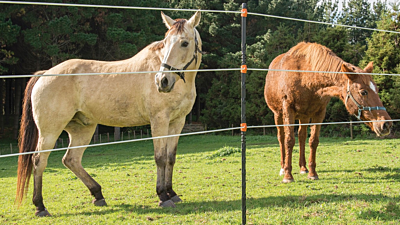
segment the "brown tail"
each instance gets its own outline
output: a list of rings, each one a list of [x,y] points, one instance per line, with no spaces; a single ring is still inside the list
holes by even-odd
[[[33,118],[31,99],[32,89],[40,77],[32,77],[29,81],[25,90],[24,100],[23,105],[21,123],[19,135],[19,153],[30,152],[35,151],[37,145],[38,137],[38,130],[34,121]],[[16,194],[16,203],[21,204],[24,197],[28,189],[29,185],[30,178],[32,171],[33,163],[31,153],[26,155],[20,155],[18,159],[17,191]],[[42,74],[46,71],[39,71],[34,74]]]

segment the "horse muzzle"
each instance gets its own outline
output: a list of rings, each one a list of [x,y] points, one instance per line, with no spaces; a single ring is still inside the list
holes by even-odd
[[[378,136],[383,137],[381,136],[386,136],[390,134],[393,123],[390,121],[383,121],[379,122],[373,122],[373,124],[374,130],[377,135]]]
[[[155,83],[157,87],[159,92],[166,93],[167,93],[171,92],[174,87],[176,79],[175,78],[174,74],[170,73],[162,73],[160,72],[155,75]]]

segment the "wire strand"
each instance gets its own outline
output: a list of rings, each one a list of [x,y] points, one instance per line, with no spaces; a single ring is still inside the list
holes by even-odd
[[[197,11],[213,13],[230,13],[239,14],[242,12],[238,11],[216,10],[193,9],[183,9],[171,8],[149,7],[125,6],[105,5],[84,4],[62,3],[40,2],[36,2],[14,1],[0,1],[0,3],[7,4],[11,4],[32,5],[53,6],[70,7],[75,7],[94,8],[98,8],[119,9],[140,10],[154,10],[163,11],[161,10],[168,11],[180,11],[197,12]]]
[[[158,139],[174,137],[188,136],[193,135],[206,134],[227,131],[238,130],[245,127],[233,127],[231,128],[227,128],[207,131],[203,131],[187,133],[183,133],[179,134],[162,136],[145,138],[138,139],[134,139],[122,141],[118,141],[103,143],[93,144],[89,145],[75,146],[44,150],[29,152],[18,153],[10,154],[0,155],[0,158],[13,157],[13,156],[26,155],[40,153],[49,152],[62,151],[70,149],[85,148],[104,146],[111,145],[129,143],[143,141]],[[387,120],[365,121],[353,121],[337,122],[315,123],[293,124],[271,125],[265,125],[247,126],[248,129],[263,128],[281,127],[290,126],[308,126],[319,125],[350,124],[354,124],[372,122],[399,122],[400,119],[394,119],[392,120]]]
[[[228,13],[239,14],[243,12],[239,11],[217,10],[192,9],[181,9],[171,8],[149,7],[123,6],[107,5],[78,4],[66,3],[37,2],[13,1],[0,1],[0,3],[7,4],[37,5],[55,6],[68,7],[74,7],[99,8],[122,9],[126,9],[147,10],[182,11],[196,12],[197,11],[213,13]],[[297,21],[311,23],[327,25],[334,26],[339,26],[356,29],[361,29],[366,30],[383,32],[394,33],[400,34],[400,32],[398,31],[384,30],[380,29],[348,25],[332,23],[310,20],[296,18],[280,16],[252,12],[248,12],[248,15],[267,17],[281,19]]]
[[[266,17],[282,19],[289,20],[304,22],[311,23],[327,25],[334,26],[339,26],[348,28],[359,29],[374,31],[384,32],[400,34],[400,32],[398,31],[385,30],[373,28],[363,27],[352,25],[348,25],[333,23],[324,22],[311,20],[302,19],[289,17],[280,16],[265,14],[258,13],[248,12],[249,15],[252,15]]]
[[[0,75],[0,78],[21,78],[38,77],[61,76],[82,76],[105,75],[112,75],[119,74],[124,75],[137,74],[156,73],[161,72],[165,73],[186,72],[212,72],[235,71],[240,71],[242,68],[226,68],[224,69],[206,69],[188,70],[184,70],[152,71],[147,71],[125,72],[99,73],[86,73],[64,74],[51,74],[29,75]],[[344,72],[324,71],[320,71],[298,70],[290,70],[274,69],[252,68],[248,68],[247,71],[270,71],[285,72],[316,73],[340,74],[350,74],[367,75],[371,75],[394,76],[400,76],[400,74],[396,74],[366,73]]]

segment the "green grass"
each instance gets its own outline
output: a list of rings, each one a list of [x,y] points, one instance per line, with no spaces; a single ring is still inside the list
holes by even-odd
[[[61,164],[62,152],[52,152],[44,175],[43,186],[44,203],[53,216],[48,218],[38,218],[34,216],[35,208],[31,202],[32,194],[32,185],[22,206],[18,209],[14,204],[17,163],[17,157],[0,158],[0,223],[6,224],[241,224],[241,167],[240,136],[233,136],[206,135],[203,136],[182,137],[178,148],[177,162],[174,171],[174,189],[184,201],[177,204],[177,208],[158,208],[158,196],[155,192],[156,172],[151,141],[94,148],[88,148],[83,159],[83,165],[92,176],[101,184],[108,206],[104,207],[96,207],[91,203],[92,197],[87,189],[80,180]],[[299,174],[297,145],[294,154],[293,163],[295,183],[281,184],[279,147],[275,136],[247,136],[247,224],[400,224],[400,207],[399,203],[400,177],[400,139],[370,139],[322,138],[317,154],[317,170],[320,180],[314,181],[308,180],[306,176]]]

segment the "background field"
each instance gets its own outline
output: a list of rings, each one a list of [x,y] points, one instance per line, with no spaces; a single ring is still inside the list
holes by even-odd
[[[92,197],[80,180],[61,164],[62,152],[51,153],[48,166],[44,174],[44,203],[53,216],[49,218],[35,218],[34,207],[31,202],[32,188],[30,188],[27,198],[19,209],[13,205],[15,192],[17,161],[16,157],[0,159],[0,223],[5,224],[173,224],[239,224],[241,220],[241,177],[240,136],[203,135],[181,138],[178,150],[177,162],[174,172],[174,188],[184,201],[175,208],[164,209],[157,206],[158,200],[155,190],[156,172],[151,141],[103,147],[91,148],[86,151],[83,160],[83,165],[92,176],[102,185],[108,206],[104,207],[96,207],[91,204]],[[295,183],[281,184],[282,177],[278,176],[280,165],[280,156],[276,136],[247,136],[247,153],[247,219],[249,224],[396,224],[400,223],[399,192],[400,167],[399,167],[400,139],[370,139],[322,138],[317,157],[317,171],[321,180],[311,181],[298,173],[298,147],[296,146],[293,163]]]

